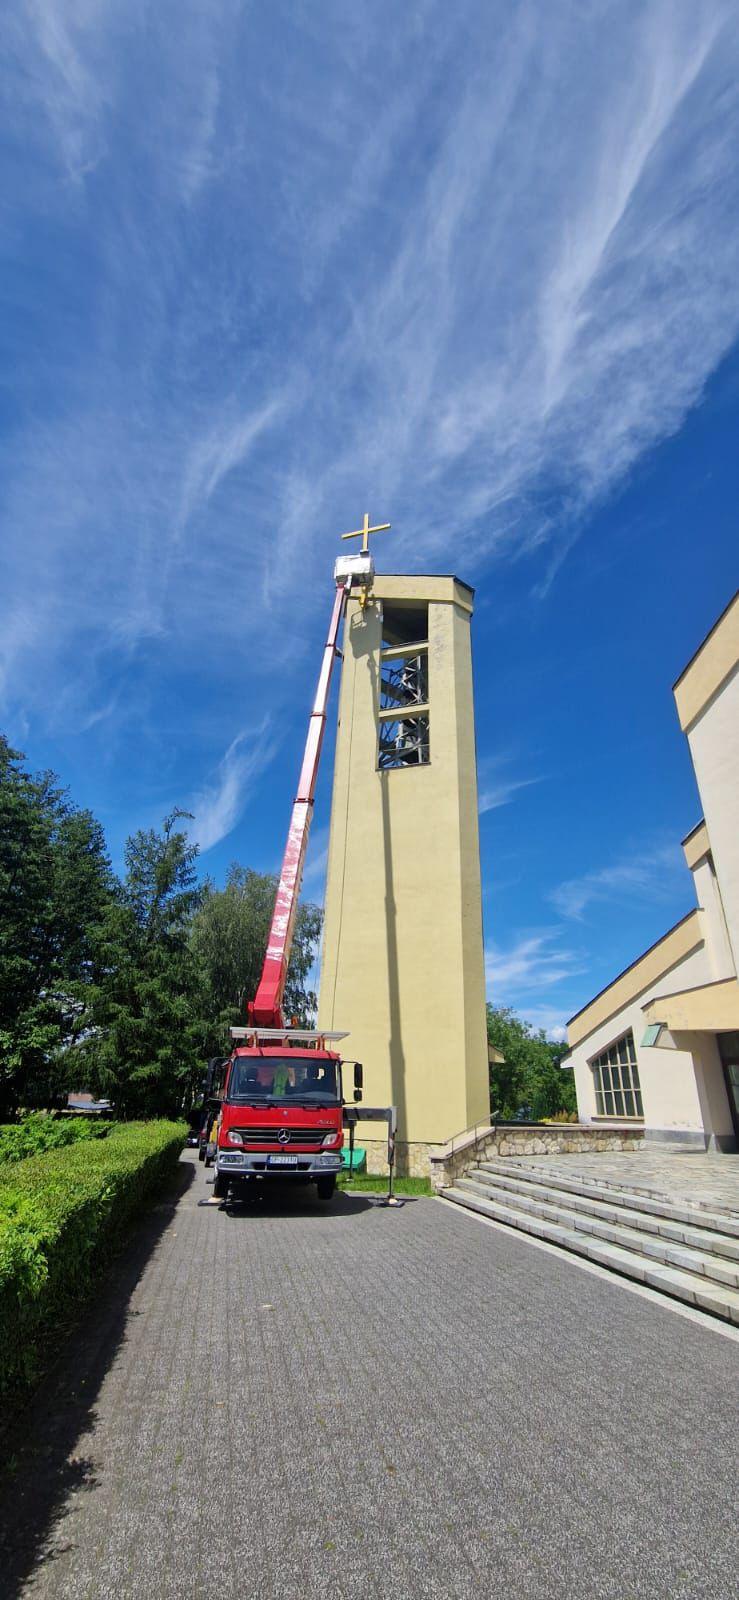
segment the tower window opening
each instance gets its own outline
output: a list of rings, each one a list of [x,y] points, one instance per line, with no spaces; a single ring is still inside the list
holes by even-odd
[[[381,720],[379,727],[379,748],[378,761],[381,771],[428,764],[430,747],[429,738],[429,717],[427,713],[419,716]]]
[[[424,642],[428,641],[428,602],[392,602],[384,601],[383,605],[382,628],[382,649],[395,648],[409,644]]]
[[[428,602],[384,602],[383,609],[379,707],[378,766],[382,770],[429,764],[430,758],[429,715]]]
[[[380,711],[393,711],[412,706],[426,706],[428,702],[428,657],[426,650],[383,661],[380,684]]]

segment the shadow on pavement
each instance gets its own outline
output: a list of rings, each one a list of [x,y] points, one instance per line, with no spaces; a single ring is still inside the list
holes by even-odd
[[[134,1237],[98,1284],[94,1300],[83,1308],[79,1323],[65,1330],[51,1366],[33,1393],[3,1425],[0,1434],[0,1566],[3,1597],[18,1596],[27,1578],[40,1563],[62,1553],[60,1546],[51,1554],[44,1551],[72,1493],[95,1490],[96,1484],[93,1462],[75,1452],[76,1443],[96,1420],[95,1403],[102,1384],[127,1331],[130,1298],[152,1253],[169,1224],[177,1204],[194,1179],[193,1165],[183,1161],[171,1186],[138,1225]]]
[[[381,1179],[377,1192],[337,1190],[330,1202],[322,1202],[317,1199],[312,1184],[300,1185],[271,1181],[267,1187],[257,1183],[239,1199],[234,1192],[229,1200],[216,1206],[213,1200],[200,1200],[200,1204],[208,1203],[235,1219],[280,1218],[299,1216],[302,1220],[341,1221],[383,1206],[386,1189]],[[402,1205],[412,1205],[427,1196],[400,1196]],[[212,1196],[212,1186],[208,1184],[207,1194]]]
[[[232,1198],[220,1208],[232,1219],[242,1218],[249,1220],[295,1216],[299,1215],[303,1220],[338,1221],[370,1210],[375,1202],[375,1197],[364,1193],[348,1194],[338,1190],[330,1202],[320,1202],[311,1191],[313,1186],[297,1189],[288,1186],[280,1187],[275,1185],[268,1194],[259,1189],[241,1199]]]

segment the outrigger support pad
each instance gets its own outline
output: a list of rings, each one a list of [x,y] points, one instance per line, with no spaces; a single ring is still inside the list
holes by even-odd
[[[397,1110],[396,1106],[384,1107],[370,1107],[344,1106],[343,1117],[344,1126],[350,1129],[350,1156],[354,1146],[354,1132],[358,1121],[382,1121],[386,1123],[388,1131],[387,1146],[388,1172],[388,1194],[378,1203],[384,1206],[400,1207],[405,1203],[393,1194],[393,1174],[395,1158],[395,1139],[397,1127]]]

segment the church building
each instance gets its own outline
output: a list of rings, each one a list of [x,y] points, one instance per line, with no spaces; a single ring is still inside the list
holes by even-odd
[[[680,1142],[698,1149],[737,1150],[739,1137],[739,672],[739,596],[738,592],[674,684],[677,715],[687,738],[704,815],[682,842],[687,867],[692,875],[697,906],[568,1021],[570,1053],[562,1065],[574,1071],[580,1121],[595,1124],[642,1124],[646,1140]]]

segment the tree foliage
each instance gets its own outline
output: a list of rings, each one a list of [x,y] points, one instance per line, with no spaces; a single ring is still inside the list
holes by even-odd
[[[190,843],[182,812],[174,811],[160,829],[139,830],[127,841],[122,881],[112,872],[101,827],[90,813],[75,807],[50,773],[34,777],[25,769],[22,756],[0,737],[0,1116],[11,1114],[20,1106],[51,1105],[70,1089],[88,1089],[112,1098],[119,1116],[178,1114],[189,1107],[201,1079],[205,1058],[228,1049],[228,1025],[244,1020],[246,1000],[253,995],[261,969],[276,886],[275,878],[233,865],[223,890],[197,880],[197,849]],[[309,985],[320,929],[320,911],[306,904],[299,909],[285,1001],[286,1012],[306,1023],[316,1003]]]
[[[203,1032],[201,978],[189,941],[190,924],[201,896],[195,873],[196,849],[176,822],[185,814],[175,811],[166,819],[161,833],[151,829],[135,833],[125,845],[126,878],[111,898],[98,931],[97,971],[88,993],[84,1022],[75,1047],[62,1063],[68,1088],[83,1075],[90,1088],[115,1100],[116,1108],[124,1115],[173,1114],[188,1105],[201,1070]]]
[[[230,1026],[245,1022],[247,1001],[254,996],[261,972],[277,885],[276,878],[233,864],[229,869],[224,890],[217,890],[211,881],[206,881],[203,897],[192,923],[191,944],[202,974],[209,1007],[209,1054],[219,1052]],[[317,907],[306,902],[298,908],[283,1008],[285,1015],[305,1027],[315,1010],[316,996],[308,986],[321,929],[321,913]]]
[[[50,1065],[71,1034],[82,1004],[82,994],[92,975],[98,925],[113,892],[114,880],[101,827],[88,811],[76,809],[50,773],[33,778],[22,766],[23,757],[0,735],[0,1106],[5,1112],[21,1099],[43,1098],[50,1092]]]
[[[510,1008],[487,1005],[488,1040],[504,1058],[503,1063],[491,1063],[490,1074],[491,1110],[494,1118],[503,1121],[522,1116],[528,1120],[539,1121],[562,1112],[572,1114],[577,1110],[573,1076],[558,1065],[567,1051],[567,1044],[549,1040],[544,1031],[519,1018]]]

